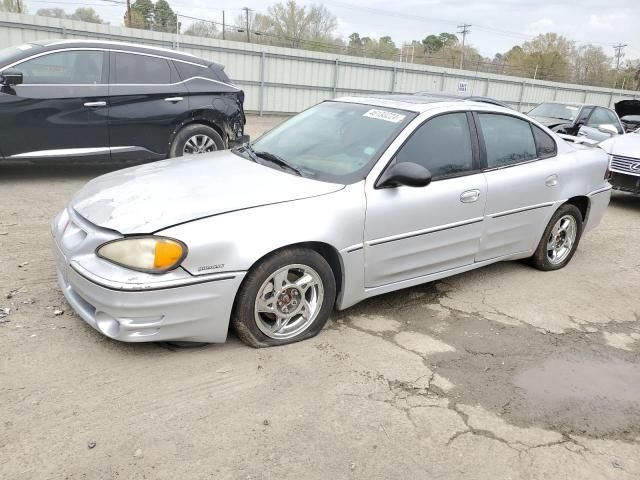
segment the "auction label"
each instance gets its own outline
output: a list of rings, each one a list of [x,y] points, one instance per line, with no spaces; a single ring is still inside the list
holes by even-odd
[[[363,114],[363,116],[371,118],[383,120],[394,123],[399,123],[405,119],[405,115],[400,114],[392,112],[375,109],[372,109]]]

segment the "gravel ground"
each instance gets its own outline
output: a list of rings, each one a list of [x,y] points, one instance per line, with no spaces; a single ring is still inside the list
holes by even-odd
[[[600,227],[585,237],[568,268],[543,274],[519,262],[499,264],[429,284],[378,297],[334,315],[324,331],[314,339],[285,347],[255,350],[243,345],[231,334],[227,344],[181,350],[164,344],[120,344],[99,335],[70,310],[56,284],[49,221],[87,180],[115,167],[93,165],[77,166],[1,165],[0,170],[0,306],[11,310],[0,322],[0,479],[343,479],[517,479],[640,479],[640,198],[616,193]],[[281,119],[251,117],[248,130],[254,137]]]

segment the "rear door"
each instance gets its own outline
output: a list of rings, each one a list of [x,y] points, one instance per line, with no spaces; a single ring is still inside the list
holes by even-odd
[[[98,49],[70,49],[41,54],[18,63],[10,67],[23,73],[23,84],[12,87],[3,87],[0,94],[0,136],[4,157],[11,159],[49,160],[81,158],[104,160],[109,159],[107,88],[106,82],[108,65],[106,52]]]
[[[564,164],[556,158],[557,148],[554,139],[540,128],[521,118],[501,113],[477,112],[475,116],[484,163],[488,194],[485,211],[480,251],[476,258],[478,262],[530,251],[539,241],[555,203],[559,199],[561,182],[567,181]]]
[[[179,78],[172,61],[161,56],[131,52],[110,51],[109,132],[112,158],[116,160],[127,159],[147,160],[167,158],[172,137],[179,125],[187,119],[189,110],[187,90],[184,84]]]
[[[366,186],[367,207],[365,229],[365,282],[367,288],[378,287],[472,264],[478,251],[487,192],[485,179],[478,162],[476,137],[470,130],[471,113],[458,112],[439,115],[431,118],[417,128],[396,154],[390,165],[396,162],[413,162],[425,166],[433,174],[433,181],[427,187],[417,188],[403,186],[392,188],[377,188],[374,181]]]

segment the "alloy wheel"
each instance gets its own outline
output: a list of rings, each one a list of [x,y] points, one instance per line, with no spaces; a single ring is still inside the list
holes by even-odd
[[[183,155],[189,155],[206,153],[216,151],[217,147],[213,139],[206,135],[202,134],[196,134],[187,139],[183,149]]]
[[[265,335],[273,339],[283,340],[293,338],[308,328],[315,320],[322,306],[324,295],[324,289],[322,281],[318,273],[310,267],[302,264],[293,264],[281,268],[268,277],[259,289],[255,302],[254,312],[256,324]]]
[[[576,239],[577,233],[577,224],[575,218],[571,215],[564,215],[556,222],[550,233],[547,244],[547,258],[550,263],[554,265],[560,264],[570,255]]]

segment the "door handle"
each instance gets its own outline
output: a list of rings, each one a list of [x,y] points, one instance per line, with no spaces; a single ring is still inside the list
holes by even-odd
[[[183,97],[168,97],[164,99],[166,102],[170,102],[175,103],[179,102],[183,100]]]
[[[474,190],[470,190],[463,192],[460,196],[460,201],[463,203],[472,203],[477,201],[480,196],[480,190],[476,189],[472,189]]]
[[[585,132],[580,131],[582,132],[578,132],[578,136],[581,136],[586,137],[587,135],[587,133]]]
[[[106,101],[97,101],[93,102],[86,102],[84,103],[84,107],[93,108],[103,107],[107,105]]]
[[[558,176],[555,174],[548,176],[545,180],[545,185],[549,187],[552,187],[557,185],[558,183]]]

